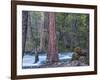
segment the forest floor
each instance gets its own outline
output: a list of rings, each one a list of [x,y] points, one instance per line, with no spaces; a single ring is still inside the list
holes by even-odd
[[[71,66],[71,64],[67,62],[56,62],[58,63],[49,64],[45,64],[38,66],[30,66],[24,67],[24,69],[27,68],[48,68],[61,67],[67,67]]]
[[[50,64],[41,65],[40,68],[45,68],[52,67],[50,68],[55,67],[67,67],[71,66],[71,64],[67,62],[56,62],[58,63]]]
[[[62,67],[70,67],[74,66],[72,67],[79,66],[88,66],[88,64],[80,63],[80,65],[77,65],[79,64],[75,62],[71,62],[70,60],[68,61],[64,62],[66,61],[62,62],[63,61],[51,64],[48,64],[46,63],[42,65],[36,66],[32,66],[24,67],[24,69],[27,68],[25,69],[30,68],[49,68]]]
[[[80,63],[79,65],[75,62],[70,62],[72,61],[68,62],[60,62],[52,64],[41,65],[40,68],[44,68],[53,67],[70,67],[75,66],[73,67],[78,66],[88,66],[88,64]]]

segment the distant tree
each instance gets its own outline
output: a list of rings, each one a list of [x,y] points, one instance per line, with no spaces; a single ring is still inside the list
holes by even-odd
[[[27,28],[26,41],[26,45],[25,50],[27,51],[31,51],[33,47],[33,38],[34,38],[32,30],[32,15],[33,15],[31,11],[29,12],[28,13],[28,20],[27,24],[28,24]]]
[[[48,16],[48,12],[44,12],[44,49],[47,54],[48,44],[48,24],[49,26],[48,21],[49,23]]]
[[[45,39],[44,26],[44,12],[41,12],[41,13],[40,26],[40,50],[43,50],[45,46]]]
[[[71,35],[71,39],[70,50],[74,50],[73,49],[76,45],[77,47],[79,42],[77,42],[77,33],[76,35],[77,31],[77,19],[76,15],[72,15],[73,18],[71,24],[71,29],[70,33],[71,31],[70,37]]]
[[[25,50],[26,38],[27,32],[28,20],[28,12],[26,11],[22,11],[22,58],[24,55]]]

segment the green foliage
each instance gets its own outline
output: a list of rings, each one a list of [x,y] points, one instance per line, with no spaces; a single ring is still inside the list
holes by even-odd
[[[88,31],[89,23],[89,15],[87,14],[71,13],[56,13],[56,28],[57,44],[58,50],[59,52],[63,52],[68,50],[72,50],[74,47],[79,46],[82,48],[88,48],[88,37],[89,39],[88,33],[89,29]],[[25,42],[27,43],[26,46],[29,44],[31,46],[28,46],[29,49],[32,45],[34,47],[32,48],[39,47],[40,45],[40,35],[41,35],[39,31],[40,24],[40,20],[42,16],[41,17],[41,13],[44,13],[42,12],[30,11],[32,16],[30,17],[32,18],[31,23],[32,35],[31,33],[32,37],[31,36],[32,41],[31,42],[27,41]],[[48,36],[46,36],[45,45],[45,49],[47,49],[48,45]],[[46,31],[45,34],[48,35],[48,31]],[[48,26],[47,27],[48,29]]]
[[[57,30],[56,32],[60,34],[57,34],[58,46],[59,51],[64,51],[70,49],[71,51],[74,47],[79,46],[83,48],[88,48],[87,43],[88,45],[88,32],[89,20],[88,22],[89,18],[89,15],[87,14],[80,14],[76,13],[78,14],[74,13],[56,13],[57,17],[56,15],[56,30]],[[66,41],[64,43],[63,37],[66,37]],[[69,45],[68,49],[66,46],[68,45]],[[66,44],[67,41],[68,44]],[[69,39],[69,43],[68,41]],[[69,35],[66,35],[67,34]]]

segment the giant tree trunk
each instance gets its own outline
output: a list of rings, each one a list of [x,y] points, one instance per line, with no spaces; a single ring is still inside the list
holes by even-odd
[[[49,25],[48,26],[48,38],[49,36],[48,43],[48,47],[47,60],[48,63],[54,63],[58,61],[58,57],[56,45],[56,36],[55,23],[55,13],[51,12],[49,13],[48,14],[49,23],[48,21]]]
[[[26,38],[27,32],[28,20],[28,12],[27,11],[23,11],[22,14],[22,58],[24,56],[25,50]]]

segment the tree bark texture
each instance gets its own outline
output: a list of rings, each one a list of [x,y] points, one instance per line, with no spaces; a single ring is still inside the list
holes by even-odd
[[[48,14],[49,18],[48,16],[49,20],[48,31],[48,38],[49,36],[48,43],[48,47],[47,60],[49,63],[54,63],[58,61],[58,57],[56,45],[56,32],[55,28],[56,30],[55,25],[55,13],[51,12],[49,13]]]

